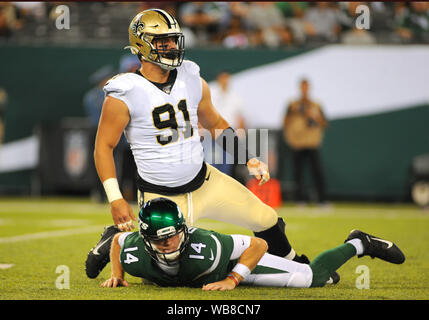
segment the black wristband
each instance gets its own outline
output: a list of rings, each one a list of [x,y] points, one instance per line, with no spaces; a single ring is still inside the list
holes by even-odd
[[[249,153],[245,139],[240,139],[237,135],[234,129],[228,126],[222,133],[215,141],[219,146],[221,146],[223,150],[233,156],[234,160],[234,164],[246,164],[250,159],[255,157],[254,155]]]

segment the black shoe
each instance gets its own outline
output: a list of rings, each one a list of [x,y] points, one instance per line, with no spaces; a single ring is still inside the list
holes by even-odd
[[[303,254],[300,256],[299,256],[296,254],[294,258],[292,260],[296,262],[307,264],[310,264],[310,261],[307,256]]]
[[[346,242],[352,239],[360,239],[363,244],[364,250],[363,254],[357,256],[360,258],[363,256],[367,255],[373,258],[377,257],[378,258],[385,261],[396,264],[401,264],[405,261],[405,257],[401,250],[396,246],[393,242],[376,237],[363,232],[359,230],[352,230],[345,242]]]
[[[110,260],[110,252],[111,244],[113,237],[116,233],[121,232],[117,227],[113,225],[114,226],[105,227],[104,231],[101,236],[101,238],[94,248],[92,248],[87,257],[86,264],[86,273],[89,278],[93,279],[97,277],[107,264]]]
[[[336,272],[334,272],[331,276],[326,283],[329,284],[334,284],[334,285],[338,283],[340,280],[340,275]]]

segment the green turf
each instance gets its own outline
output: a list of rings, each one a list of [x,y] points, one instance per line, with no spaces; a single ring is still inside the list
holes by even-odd
[[[288,204],[277,211],[285,219],[287,234],[297,253],[305,253],[312,259],[320,252],[342,243],[351,229],[358,228],[372,234],[392,240],[402,248],[408,260],[402,265],[394,265],[366,257],[360,259],[354,258],[340,268],[341,282],[335,286],[329,285],[322,288],[301,289],[240,287],[228,292],[204,292],[200,289],[180,288],[161,288],[148,284],[143,284],[140,279],[128,276],[131,287],[110,289],[99,287],[100,283],[109,276],[109,265],[94,281],[85,277],[84,264],[87,252],[98,241],[104,225],[112,224],[108,205],[95,204],[85,199],[48,199],[34,200],[22,198],[0,199],[0,265],[13,264],[12,268],[0,269],[0,300],[33,299],[61,299],[196,300],[272,300],[313,299],[355,300],[366,299],[377,300],[381,299],[424,300],[429,299],[429,213],[410,205],[339,204],[335,202],[332,207],[324,210],[314,207],[298,208]],[[201,220],[197,225],[221,232],[251,234],[248,230],[210,220]],[[366,265],[370,271],[370,289],[357,289],[355,284],[358,276],[355,269],[360,265]],[[61,274],[56,272],[56,267],[66,265],[70,271],[70,289],[58,289],[55,282]],[[67,235],[63,234],[64,229],[71,232]],[[22,235],[34,237],[29,239]]]

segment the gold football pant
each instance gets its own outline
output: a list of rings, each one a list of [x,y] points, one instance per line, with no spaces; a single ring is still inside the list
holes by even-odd
[[[275,210],[264,203],[243,185],[234,179],[220,171],[207,163],[206,179],[201,187],[193,192],[172,196],[165,196],[153,193],[144,192],[144,199],[145,202],[158,197],[165,197],[177,203],[185,217],[188,226],[193,226],[198,219],[205,218],[216,220],[233,224],[258,232],[266,230],[277,224],[278,220],[278,216]],[[139,203],[141,203],[141,195],[139,191],[138,198]]]

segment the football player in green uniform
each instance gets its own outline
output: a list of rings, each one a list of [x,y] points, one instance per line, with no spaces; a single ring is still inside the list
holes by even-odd
[[[139,213],[139,232],[118,232],[114,235],[110,250],[111,277],[100,285],[106,287],[130,286],[124,278],[125,272],[133,276],[143,278],[160,286],[175,286],[200,287],[204,290],[232,290],[240,283],[247,285],[308,288],[324,286],[332,273],[354,256],[362,257],[366,255],[399,265],[405,261],[405,256],[394,243],[354,229],[343,244],[319,254],[309,265],[268,254],[266,241],[260,238],[243,235],[227,235],[198,228],[187,228],[181,209],[174,202],[165,198],[156,198],[147,202]]]

